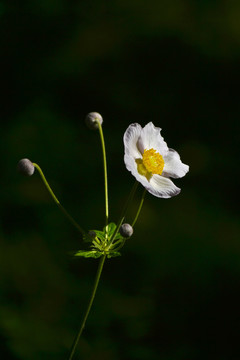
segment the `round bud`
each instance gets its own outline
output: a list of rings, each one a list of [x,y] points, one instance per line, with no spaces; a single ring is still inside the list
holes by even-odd
[[[18,172],[22,174],[22,175],[29,176],[33,175],[35,168],[32,162],[28,159],[22,159],[18,162],[17,167]]]
[[[96,237],[96,235],[95,231],[91,230],[88,232],[89,237],[94,238]]]
[[[122,224],[119,231],[120,231],[120,234],[125,238],[131,237],[133,233],[133,229],[131,225],[127,223],[123,224]]]
[[[103,121],[102,117],[99,113],[95,112],[92,112],[88,114],[85,119],[85,122],[88,127],[93,130],[97,130],[98,128],[98,120],[102,126]]]

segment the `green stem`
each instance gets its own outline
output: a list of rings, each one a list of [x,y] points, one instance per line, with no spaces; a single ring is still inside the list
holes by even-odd
[[[68,359],[68,360],[72,360],[73,357],[76,350],[77,345],[84,329],[88,316],[92,306],[94,300],[101,275],[103,267],[106,257],[106,255],[105,255],[101,257],[100,260],[96,276],[92,292],[86,311],[84,315],[80,329],[73,343],[70,355]]]
[[[77,229],[83,234],[85,234],[85,232],[77,223],[69,214],[61,204],[55,195],[45,177],[39,165],[35,163],[33,163],[34,166],[38,171],[40,175],[43,182],[54,201],[62,212]]]
[[[123,239],[123,241],[122,239],[119,246],[115,248],[115,247],[113,249],[114,251],[118,251],[124,246],[127,239]],[[113,244],[115,245],[114,246],[117,244],[119,242],[117,242]]]
[[[131,192],[128,199],[119,222],[115,231],[111,238],[108,247],[115,251],[116,251],[120,250],[124,245],[126,241],[126,239],[117,241],[113,244],[115,235],[116,235],[119,230],[122,223],[124,219],[127,209],[132,198],[136,190],[138,183],[135,183]],[[138,218],[142,208],[146,192],[146,189],[144,189],[140,203],[138,208],[137,213],[132,224],[132,226],[133,228]],[[118,244],[120,245],[118,247],[114,247]]]
[[[105,224],[107,228],[109,216],[108,197],[108,186],[107,173],[107,169],[106,152],[104,138],[102,128],[100,121],[96,118],[96,120],[98,123],[100,136],[102,148],[103,156],[104,174],[105,193],[105,207],[106,217]]]
[[[131,202],[136,190],[138,186],[138,182],[136,181],[134,184],[132,189],[130,193],[126,203],[122,211],[119,221],[115,230],[109,242],[108,247],[110,247],[114,240],[115,236],[118,232],[123,222],[127,211],[130,203]]]
[[[139,207],[136,215],[132,224],[132,226],[133,228],[138,218],[142,208],[146,192],[146,189],[144,189],[142,196],[141,201],[139,205]]]

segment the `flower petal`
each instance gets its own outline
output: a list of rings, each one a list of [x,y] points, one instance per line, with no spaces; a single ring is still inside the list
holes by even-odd
[[[125,153],[124,160],[126,167],[132,174],[136,179],[138,181],[146,188],[149,186],[149,183],[146,177],[140,174],[139,173],[137,169],[137,165],[134,158],[130,155],[126,154]]]
[[[145,149],[149,149],[153,148],[163,156],[167,155],[168,149],[167,145],[160,133],[161,129],[162,128],[155,127],[152,122],[150,122],[142,129],[140,139],[139,137],[138,143],[138,147],[142,154],[143,153]]]
[[[165,161],[164,168],[162,174],[162,176],[176,178],[184,177],[189,170],[189,166],[185,164],[183,164],[178,153],[174,150],[170,148],[168,153],[164,158],[164,163]]]
[[[149,186],[147,189],[150,193],[157,197],[162,198],[169,198],[179,194],[181,190],[180,188],[176,187],[174,183],[168,178],[158,175],[154,174],[156,175],[153,175],[151,179],[150,178]]]
[[[142,129],[142,127],[137,123],[133,123],[135,124],[131,124],[127,129],[124,134],[124,139],[123,137],[125,149],[125,154],[132,156],[136,159],[137,158],[141,158],[142,156],[139,150],[137,145]]]
[[[125,153],[124,160],[126,167],[132,174],[136,179],[139,182],[146,188],[148,192],[157,197],[162,198],[169,198],[178,194],[179,194],[180,190],[179,188],[175,186],[173,182],[169,179],[161,176],[159,175],[153,175],[149,182],[146,177],[142,175],[139,174],[137,169],[137,165],[133,157],[126,154]]]

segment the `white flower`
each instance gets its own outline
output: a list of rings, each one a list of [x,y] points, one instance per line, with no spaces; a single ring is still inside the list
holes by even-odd
[[[138,181],[152,194],[161,198],[169,198],[178,194],[180,191],[168,177],[177,178],[183,177],[189,170],[189,166],[182,163],[179,155],[174,149],[169,149],[166,143],[160,133],[161,129],[154,126],[152,122],[149,122],[143,129],[138,123],[131,124],[127,129],[124,135],[124,144],[125,150],[124,161],[127,168]]]

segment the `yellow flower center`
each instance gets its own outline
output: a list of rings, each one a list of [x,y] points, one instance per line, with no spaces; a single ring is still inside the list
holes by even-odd
[[[162,156],[152,148],[148,150],[145,149],[143,155],[142,161],[147,171],[148,172],[152,174],[157,174],[161,175],[164,167],[164,161]]]

